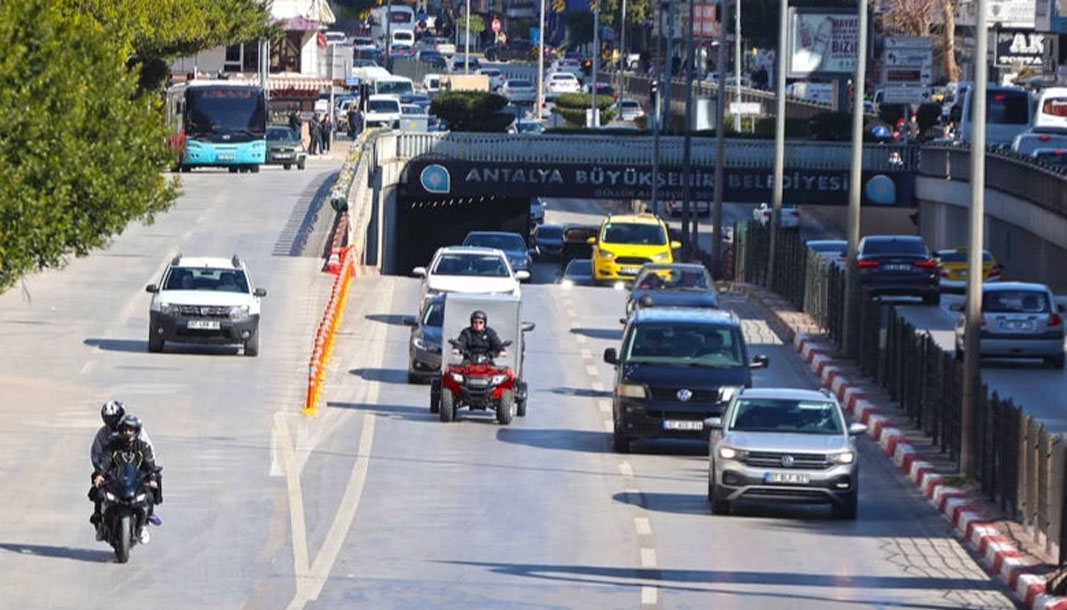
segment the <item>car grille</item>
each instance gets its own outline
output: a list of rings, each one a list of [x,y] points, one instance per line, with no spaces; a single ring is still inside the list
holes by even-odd
[[[231,307],[211,306],[183,305],[179,305],[177,308],[180,315],[201,317],[226,318],[230,316]]]
[[[796,469],[819,470],[829,468],[831,464],[825,454],[770,452],[749,452],[747,456],[743,461],[746,465],[763,468],[791,468]],[[789,466],[783,465],[782,458],[787,455],[793,458],[793,464]]]
[[[643,265],[647,263],[651,262],[651,259],[642,257],[617,257],[615,260],[616,263],[620,265]]]
[[[678,411],[654,409],[649,409],[645,411],[649,417],[658,418],[665,420],[675,420],[702,421],[709,416],[707,412],[703,410],[695,411]]]
[[[680,390],[689,388],[650,388],[651,396],[654,400],[678,402],[718,402],[719,391],[717,389],[713,390],[703,389],[688,389],[693,394],[688,401],[681,401],[677,395]]]

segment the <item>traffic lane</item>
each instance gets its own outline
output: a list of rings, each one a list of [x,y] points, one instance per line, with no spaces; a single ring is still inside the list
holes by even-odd
[[[586,372],[594,363],[593,353],[581,347],[571,327],[567,300],[558,286],[532,286],[524,290],[524,319],[537,322],[537,329],[527,335],[526,378],[530,386],[529,414],[506,427],[496,424],[488,414],[463,412],[459,423],[444,424],[428,411],[429,386],[404,384],[409,329],[393,324],[385,325],[384,348],[372,344],[362,351],[383,353],[380,369],[353,374],[354,383],[379,383],[380,398],[372,404],[331,404],[329,408],[363,413],[362,427],[373,416],[375,433],[366,484],[351,532],[319,597],[306,608],[331,608],[357,600],[364,606],[405,608],[630,607],[639,604],[639,551],[630,508],[611,499],[624,488],[608,444],[603,412],[596,407]],[[395,284],[392,310],[374,320],[392,319],[407,312],[396,307],[414,298],[416,283],[405,278],[374,279]],[[586,579],[580,572],[587,565],[612,565],[617,572],[609,578]],[[347,439],[349,455],[357,432],[344,429],[336,438]]]
[[[199,605],[240,605],[251,593],[249,575],[269,567],[254,560],[269,537],[274,508],[268,489],[270,411],[300,398],[303,383],[293,376],[298,353],[306,371],[307,344],[320,304],[312,302],[330,289],[317,270],[317,259],[274,255],[276,247],[289,246],[304,216],[301,198],[315,194],[335,170],[234,175],[203,171],[181,176],[185,193],[171,212],[159,215],[152,226],[132,225],[106,250],[75,261],[65,269],[31,278],[33,301],[22,301],[16,292],[0,296],[5,315],[25,320],[45,319],[54,311],[77,311],[60,340],[50,343],[28,332],[4,354],[4,370],[17,370],[26,383],[40,386],[30,409],[16,385],[4,385],[6,413],[2,463],[18,465],[0,474],[9,488],[22,488],[29,479],[40,492],[19,495],[0,510],[6,553],[0,553],[0,589],[11,591],[11,604],[29,607],[143,607],[145,603],[173,606],[176,600]],[[155,355],[145,350],[149,296],[143,291],[178,249],[190,254],[228,255],[236,251],[249,262],[253,279],[272,292],[264,301],[262,352],[259,358],[232,357],[233,349],[187,346]],[[111,397],[125,401],[150,430],[165,471],[165,503],[159,510],[166,522],[150,546],[133,550],[131,563],[115,570],[107,545],[95,541],[87,519],[92,506],[85,498],[89,468],[86,451],[99,424],[99,405]],[[65,587],[26,586],[37,573],[62,578]],[[34,370],[24,363],[54,362]],[[147,579],[152,587],[130,587]]]
[[[1001,399],[1011,399],[1015,405],[1042,422],[1050,432],[1067,432],[1067,415],[1062,406],[1062,394],[1067,385],[1067,369],[1045,369],[1041,361],[1026,359],[983,359],[981,363],[981,381],[988,386],[990,392],[996,392]],[[898,305],[898,310],[906,321],[914,325],[918,331],[927,331],[942,350],[953,354],[955,350],[955,322],[959,313],[950,310],[951,305],[964,303],[962,295],[942,295],[942,304],[937,307],[910,305]]]
[[[948,531],[942,519],[888,461],[876,444],[863,437],[860,441],[860,513],[857,522],[837,521],[827,507],[779,506],[738,503],[734,516],[712,517],[706,499],[708,463],[706,444],[665,441],[637,443],[634,454],[619,457],[631,465],[639,492],[619,494],[615,501],[642,509],[647,522],[643,542],[651,551],[663,607],[750,607],[771,608],[862,607],[898,605],[906,607],[1015,608]],[[818,387],[792,349],[780,341],[757,310],[745,300],[723,294],[722,305],[740,316],[751,354],[767,354],[771,362],[769,369],[754,371],[754,387]],[[593,349],[618,346],[620,328],[602,308],[582,307],[581,330],[592,338]],[[614,367],[604,364],[600,376],[610,380]],[[589,296],[591,302],[606,300],[607,290]]]

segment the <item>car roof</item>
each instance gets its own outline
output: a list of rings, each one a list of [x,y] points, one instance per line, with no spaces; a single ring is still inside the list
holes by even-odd
[[[811,246],[809,245],[842,244],[847,244],[847,240],[823,239],[825,240],[809,240],[805,242],[805,245]]]
[[[643,270],[663,270],[676,269],[682,271],[693,271],[706,272],[707,270],[702,264],[692,263],[647,263],[640,268]]]
[[[1030,291],[1049,292],[1049,288],[1044,284],[1029,282],[996,282],[992,283],[982,283],[982,292],[1019,291],[1017,290]]]
[[[522,235],[518,233],[513,232],[495,231],[471,231],[467,233],[467,238],[474,236],[510,236],[517,237],[522,240]]]
[[[731,311],[704,308],[672,307],[654,307],[635,310],[630,323],[659,323],[666,322],[708,324],[726,325],[740,327],[740,319]]]
[[[368,97],[368,101],[377,101],[384,100],[400,102],[399,96],[392,94],[375,94]]]
[[[922,241],[922,237],[909,235],[872,235],[868,236],[864,236],[861,241]]]
[[[821,401],[834,401],[832,395],[825,394],[821,391],[799,388],[745,388],[737,395],[744,398],[767,399],[791,399]]]
[[[968,247],[964,246],[960,246],[962,247],[942,249],[936,251],[937,254],[950,253],[964,254],[968,252]],[[989,250],[983,250],[983,254],[990,254]]]
[[[492,254],[502,256],[504,255],[500,249],[476,246],[450,246],[439,249],[439,254]]]
[[[232,269],[243,268],[243,263],[241,267],[235,267],[231,258],[217,257],[188,257],[182,256],[177,265],[171,265],[174,267],[225,268]]]
[[[631,214],[609,215],[604,222],[612,222],[631,223],[657,225],[662,224],[662,222],[656,215],[649,213],[645,213],[643,214]]]

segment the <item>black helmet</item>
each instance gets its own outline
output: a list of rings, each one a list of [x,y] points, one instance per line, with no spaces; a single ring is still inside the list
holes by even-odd
[[[120,434],[131,442],[139,438],[143,427],[140,419],[136,416],[131,414],[123,417],[119,423],[118,430]],[[125,431],[129,429],[135,430],[135,434],[130,437],[126,437]]]
[[[124,405],[120,401],[111,400],[101,406],[101,416],[103,421],[110,429],[115,430],[124,416],[126,412]]]
[[[480,320],[487,323],[487,316],[485,312],[480,310],[475,310],[471,315],[470,320],[472,324],[476,320]]]

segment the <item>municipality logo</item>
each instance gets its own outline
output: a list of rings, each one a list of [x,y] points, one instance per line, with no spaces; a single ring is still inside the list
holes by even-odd
[[[434,193],[444,193],[446,194],[450,192],[450,175],[448,170],[444,167],[438,164],[432,164],[425,167],[420,174],[420,181],[422,186],[427,192]]]

